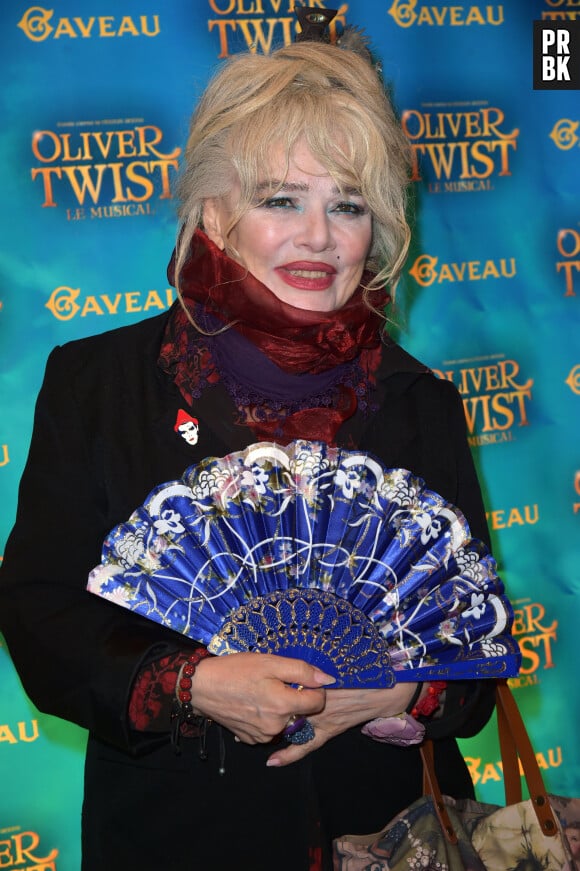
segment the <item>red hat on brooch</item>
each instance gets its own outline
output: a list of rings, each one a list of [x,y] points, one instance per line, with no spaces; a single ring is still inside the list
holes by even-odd
[[[174,431],[178,431],[180,427],[187,423],[192,422],[198,427],[198,420],[190,415],[186,412],[180,408],[177,415],[176,420],[174,427]]]

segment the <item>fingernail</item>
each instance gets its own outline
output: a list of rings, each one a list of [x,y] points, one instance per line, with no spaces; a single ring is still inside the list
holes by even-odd
[[[268,767],[278,767],[280,766],[280,762],[278,759],[274,758],[268,758],[266,765]]]
[[[315,679],[318,684],[323,685],[332,684],[336,682],[336,678],[333,677],[325,673],[320,670],[315,668],[314,671],[314,675]]]

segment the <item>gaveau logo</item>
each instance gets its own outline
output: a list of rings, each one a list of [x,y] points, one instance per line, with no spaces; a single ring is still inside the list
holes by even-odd
[[[67,286],[58,286],[52,293],[48,301],[45,305],[56,319],[63,321],[68,321],[78,316],[82,318],[91,315],[102,316],[156,311],[160,312],[169,308],[174,300],[174,288],[168,288],[163,292],[151,290],[145,292],[133,291],[123,293],[119,292],[112,295],[104,293],[81,296],[80,288],[74,288]]]
[[[580,141],[578,134],[578,130],[580,126],[580,122],[564,118],[557,121],[549,135],[558,149],[566,151],[574,148]]]
[[[30,743],[38,740],[39,734],[38,721],[35,719],[28,724],[24,721],[18,722],[16,726],[7,724],[0,724],[0,742],[6,742],[10,744],[16,744],[21,742]],[[0,861],[0,869],[3,867]]]
[[[540,520],[539,507],[537,503],[532,505],[516,506],[506,509],[495,509],[485,514],[491,529],[495,531],[528,525],[535,525]]]
[[[479,25],[500,25],[504,23],[504,14],[503,5],[494,5],[486,3],[476,4],[438,4],[419,2],[415,0],[394,0],[388,11],[388,13],[400,27],[427,26],[449,26],[453,27]]]
[[[57,40],[63,38],[90,38],[137,37],[141,36],[154,37],[160,33],[159,15],[149,15],[130,16],[95,15],[54,18],[54,10],[36,6],[28,8],[17,25],[31,41],[40,42],[50,38]]]
[[[580,395],[580,365],[576,364],[578,365],[573,366],[565,380],[565,382],[572,392],[577,395]]]
[[[474,785],[483,785],[490,782],[503,783],[503,772],[501,759],[494,762],[485,761],[480,757],[464,756]],[[540,769],[545,770],[560,767],[563,763],[563,755],[561,746],[557,746],[535,753]],[[535,866],[518,863],[517,867],[533,868],[537,867],[545,870],[546,866]]]
[[[498,260],[475,260],[455,262],[439,262],[439,257],[423,254],[416,259],[408,272],[420,286],[426,287],[436,284],[486,280],[490,278],[514,278],[517,272],[515,258],[502,258]]]

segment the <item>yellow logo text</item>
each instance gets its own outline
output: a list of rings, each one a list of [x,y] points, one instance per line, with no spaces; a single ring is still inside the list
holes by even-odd
[[[24,721],[18,722],[16,729],[14,731],[8,724],[0,724],[0,742],[6,742],[10,744],[16,744],[20,742],[25,742],[29,743],[37,740],[39,736],[38,723],[35,718],[28,726]],[[2,865],[0,862],[0,869]]]
[[[438,377],[446,379],[454,383],[462,396],[468,432],[468,440],[471,446],[491,444],[513,440],[512,426],[523,427],[529,425],[526,402],[531,400],[532,394],[533,379],[522,380],[520,374],[520,367],[516,360],[500,359],[496,362],[441,370],[433,370]]]
[[[578,0],[545,0],[546,4],[550,9],[542,10],[541,17],[544,20],[580,20],[580,14]]]
[[[50,37],[54,39],[67,38],[105,38],[129,36],[136,37],[140,36],[155,37],[160,33],[159,16],[154,14],[149,21],[148,15],[142,15],[135,19],[130,16],[123,16],[119,19],[114,16],[91,16],[84,18],[77,16],[71,18],[63,17],[53,21],[54,10],[36,6],[28,9],[21,18],[17,25],[30,40],[37,42],[44,41]]]
[[[44,130],[35,132],[32,138],[32,154],[41,165],[31,169],[32,181],[41,180],[44,195],[43,208],[57,206],[56,191],[63,184],[68,193],[72,192],[80,207],[87,201],[96,205],[105,194],[113,204],[142,203],[153,197],[156,187],[160,189],[159,199],[171,199],[170,172],[178,169],[178,158],[181,153],[180,146],[166,152],[162,146],[163,132],[159,127],[151,125],[138,125],[133,128],[81,131],[73,134]]]
[[[565,283],[565,290],[564,297],[576,296],[575,285],[574,281],[576,274],[580,272],[580,232],[572,228],[567,228],[559,231],[557,237],[557,248],[560,255],[567,259],[561,260],[556,262],[556,271],[563,274]]]
[[[20,871],[56,871],[55,861],[59,853],[58,849],[54,848],[46,855],[42,855],[38,850],[40,843],[40,837],[36,832],[25,831],[13,834],[7,839],[0,840],[0,868],[20,869]]]
[[[477,260],[460,262],[440,263],[437,257],[425,254],[418,257],[408,272],[421,286],[426,287],[436,283],[472,281],[485,280],[489,278],[513,278],[516,274],[516,263],[515,258],[506,259],[481,261]]]
[[[547,626],[546,621],[546,611],[544,605],[536,602],[523,601],[514,603],[514,618],[512,633],[517,639],[522,657],[522,662],[519,675],[515,680],[533,678],[538,682],[536,673],[539,669],[546,670],[554,667],[553,654],[553,645],[557,640],[558,621],[554,619]]]
[[[245,48],[251,52],[270,53],[273,47],[281,44],[290,45],[299,29],[295,13],[296,0],[209,0],[210,11],[220,17],[208,19],[208,29],[210,33],[216,33],[219,40],[219,59],[229,57],[232,40],[242,38]],[[331,38],[335,37],[337,24],[345,25],[349,4],[343,3],[338,7],[337,14],[329,26]],[[320,0],[316,0],[311,6],[323,9],[328,7]]]
[[[557,147],[561,150],[569,150],[575,146],[580,140],[577,134],[580,122],[567,119],[560,119],[554,126],[549,136]]]
[[[487,107],[466,111],[428,112],[412,109],[404,110],[401,120],[404,132],[412,145],[412,181],[421,181],[425,174],[436,186],[430,189],[434,192],[450,192],[479,189],[491,189],[491,175],[510,176],[510,155],[517,149],[518,128],[504,132],[505,114],[499,107]]]
[[[388,12],[399,26],[403,27],[422,26],[444,26],[501,25],[504,21],[504,13],[502,5],[493,6],[487,3],[482,7],[475,5],[466,6],[457,4],[451,5],[419,4],[417,0],[394,0]]]
[[[580,365],[575,365],[571,370],[565,382],[573,393],[580,396]]]
[[[174,292],[172,288],[167,288],[162,294],[156,290],[150,290],[145,292],[133,291],[124,293],[91,295],[81,298],[80,288],[73,288],[66,286],[59,286],[52,293],[46,305],[49,310],[58,320],[65,321],[72,320],[75,316],[84,317],[90,314],[101,316],[107,315],[128,314],[155,310],[162,311],[170,307],[174,300]]]
[[[479,757],[472,757],[466,756],[465,761],[468,767],[474,785],[483,785],[489,782],[503,782],[503,766],[501,761],[491,762],[485,762]],[[562,749],[559,746],[555,748],[550,748],[545,752],[536,753],[536,758],[540,769],[547,770],[551,768],[557,768],[561,766],[563,761]],[[523,769],[520,762],[520,773],[522,777],[524,773]]]
[[[486,516],[492,530],[497,531],[515,526],[534,525],[539,521],[539,509],[537,503],[532,505],[526,505],[521,508],[515,507],[508,509],[497,509],[487,513]]]

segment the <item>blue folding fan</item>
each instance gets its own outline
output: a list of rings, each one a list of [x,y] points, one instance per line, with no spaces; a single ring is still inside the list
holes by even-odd
[[[88,590],[206,645],[213,655],[253,650],[304,659],[336,678],[335,687],[390,687],[397,681],[516,676],[520,661],[519,648],[510,631],[513,613],[491,555],[483,543],[470,538],[469,526],[460,512],[405,469],[387,469],[370,454],[329,447],[325,443],[297,440],[286,447],[262,442],[221,458],[210,457],[186,470],[181,480],[158,485],[127,522],[115,527],[104,542],[101,564],[90,573]]]

